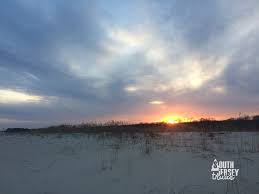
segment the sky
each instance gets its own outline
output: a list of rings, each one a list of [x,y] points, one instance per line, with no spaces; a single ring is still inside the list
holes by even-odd
[[[9,1],[0,1],[0,127],[37,127],[63,123],[77,123],[91,121],[98,121],[117,120],[129,122],[147,122],[158,121],[167,116],[172,115],[183,118],[191,118],[212,117],[218,119],[238,116],[240,112],[244,114],[255,114],[259,112],[259,0],[195,0],[124,0],[80,0],[76,1],[66,0],[11,0]]]

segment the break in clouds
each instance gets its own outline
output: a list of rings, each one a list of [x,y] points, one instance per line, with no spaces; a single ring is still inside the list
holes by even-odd
[[[0,126],[41,126],[55,123],[110,119],[134,121],[149,121],[156,116],[163,113],[172,113],[188,116],[206,116],[223,117],[237,114],[241,112],[252,114],[259,110],[259,12],[259,2],[255,0],[242,1],[238,0],[226,1],[222,0],[196,1],[187,0],[161,1],[156,0],[144,1],[95,1],[81,0],[74,2],[69,0],[25,1],[0,1]]]

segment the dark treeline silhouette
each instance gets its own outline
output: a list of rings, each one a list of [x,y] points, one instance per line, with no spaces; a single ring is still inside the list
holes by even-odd
[[[111,132],[147,132],[171,132],[180,131],[189,132],[193,131],[206,132],[231,131],[259,131],[259,115],[251,116],[244,115],[246,116],[240,116],[237,118],[232,118],[224,120],[216,120],[212,118],[202,118],[197,121],[186,122],[174,124],[170,124],[162,122],[150,123],[142,123],[132,124],[120,121],[114,121],[114,120],[104,123],[93,122],[77,124],[78,125],[65,124],[43,128],[30,129],[26,128],[9,128],[4,132],[18,132],[25,133],[23,132],[32,133],[88,133]]]

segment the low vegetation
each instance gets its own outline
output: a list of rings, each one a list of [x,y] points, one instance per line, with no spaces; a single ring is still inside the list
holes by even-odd
[[[131,124],[119,121],[111,121],[104,123],[98,123],[94,122],[88,123],[84,123],[76,125],[66,124],[44,128],[31,129],[25,128],[8,128],[5,132],[12,133],[10,132],[31,133],[88,133],[111,132],[121,132],[125,133],[148,132],[159,132],[190,131],[210,132],[225,131],[259,131],[259,115],[254,116],[241,116],[237,118],[232,118],[225,120],[218,121],[210,118],[206,119],[203,118],[198,121],[184,122],[183,123],[171,124],[163,122],[151,123],[143,123]]]

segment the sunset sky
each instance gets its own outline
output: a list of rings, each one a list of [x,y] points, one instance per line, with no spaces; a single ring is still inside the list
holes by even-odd
[[[158,121],[171,116],[187,118],[213,117],[219,119],[238,116],[239,112],[246,114],[259,113],[259,0],[166,0],[162,1],[156,0],[98,0],[94,1],[82,0],[73,1],[69,0],[7,0],[0,2],[0,127],[24,127],[45,126],[61,123],[77,123],[85,121],[103,121],[112,119],[133,122],[143,121],[147,122]]]

